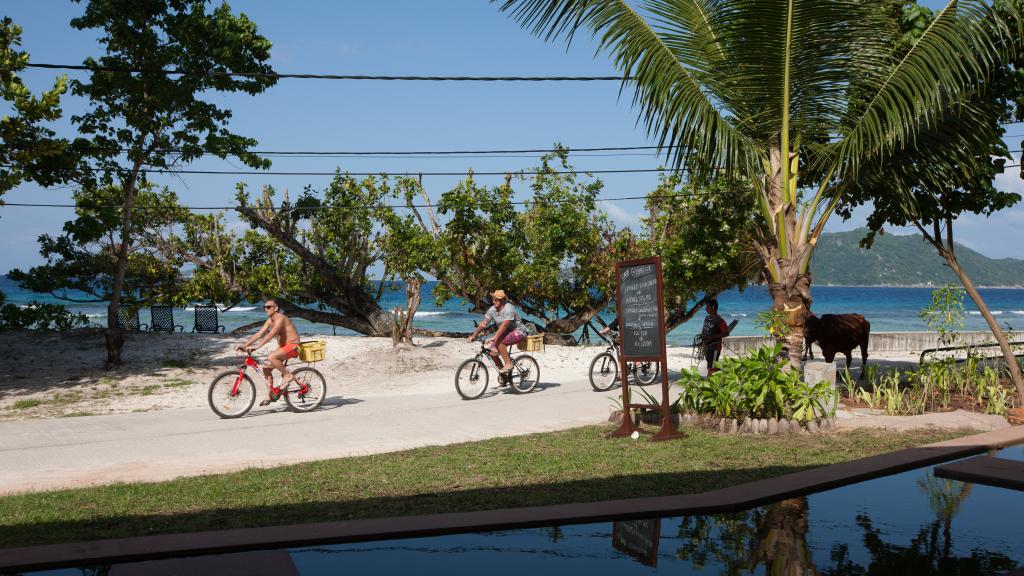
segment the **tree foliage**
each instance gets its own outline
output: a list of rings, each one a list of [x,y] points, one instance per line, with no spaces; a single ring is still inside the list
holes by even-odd
[[[970,107],[963,97],[987,83],[1003,62],[1019,53],[1022,28],[1015,7],[1005,2],[952,1],[919,31],[912,49],[898,53],[902,1],[820,0],[644,0],[635,7],[623,0],[504,0],[500,6],[529,30],[548,39],[572,36],[581,30],[591,33],[617,66],[649,133],[665,148],[674,169],[686,169],[696,180],[707,181],[722,172],[751,183],[762,217],[763,229],[755,244],[775,308],[787,314],[792,328],[787,345],[792,365],[800,362],[803,338],[803,322],[811,301],[808,267],[814,246],[845,187],[868,165],[886,162],[915,145],[923,126],[931,126],[954,101],[959,107]]]
[[[226,127],[232,113],[203,98],[212,92],[260,93],[276,82],[269,64],[271,42],[259,34],[255,24],[243,14],[235,15],[225,2],[208,12],[208,0],[167,0],[160,2],[125,0],[88,0],[84,13],[70,23],[77,30],[101,30],[100,41],[107,53],[98,59],[88,58],[83,63],[91,68],[88,81],[72,81],[72,93],[89,99],[89,109],[72,119],[81,133],[92,139],[88,151],[96,174],[86,187],[118,185],[123,190],[122,233],[127,238],[133,228],[133,212],[136,188],[145,178],[145,169],[164,168],[191,161],[207,153],[223,158],[233,155],[250,167],[269,167],[269,161],[248,151],[257,141],[231,133]],[[125,336],[115,323],[128,263],[127,241],[119,249],[108,313],[106,368],[121,364],[120,352]],[[251,72],[257,75],[238,78],[224,72]]]
[[[182,263],[180,259],[171,259],[144,240],[149,236],[171,228],[184,217],[185,211],[181,209],[173,192],[146,184],[138,190],[135,208],[147,216],[134,221],[127,235],[121,229],[124,193],[119,187],[112,185],[97,190],[79,191],[74,194],[76,218],[65,223],[59,235],[44,234],[39,237],[40,253],[47,263],[24,271],[17,269],[10,271],[9,276],[23,287],[35,292],[48,293],[61,300],[80,303],[109,301],[113,295],[118,253],[122,245],[127,245],[128,258],[124,284],[125,300],[129,302],[158,301],[173,303],[185,303],[178,295],[178,283]]]

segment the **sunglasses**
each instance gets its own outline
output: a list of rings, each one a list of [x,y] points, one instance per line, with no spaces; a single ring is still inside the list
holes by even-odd
[[[270,305],[265,305],[262,307],[266,310],[268,310],[276,308],[276,306]]]

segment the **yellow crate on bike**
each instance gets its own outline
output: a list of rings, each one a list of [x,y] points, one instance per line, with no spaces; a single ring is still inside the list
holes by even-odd
[[[527,336],[518,342],[517,346],[521,351],[534,352],[542,351],[544,347],[544,338],[543,334],[536,334]]]
[[[309,341],[305,342],[301,342],[299,346],[299,357],[301,361],[308,362],[317,362],[325,359],[326,347],[326,341]]]

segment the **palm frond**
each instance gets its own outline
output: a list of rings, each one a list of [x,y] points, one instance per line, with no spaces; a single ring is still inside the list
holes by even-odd
[[[676,14],[683,18],[676,35],[667,37],[657,32],[646,19],[623,0],[505,0],[500,9],[511,12],[515,20],[535,34],[550,40],[564,35],[570,42],[577,30],[586,29],[599,41],[599,50],[607,50],[624,77],[623,88],[634,88],[633,106],[640,108],[641,118],[647,130],[662,147],[672,146],[668,154],[672,167],[679,170],[693,157],[700,160],[689,166],[699,176],[713,173],[720,168],[731,169],[748,162],[749,149],[744,138],[720,111],[721,103],[712,98],[713,89],[701,81],[719,72],[710,68],[709,63],[723,63],[722,57],[715,57],[714,7],[722,3],[709,0],[680,1],[650,0],[651,12],[656,15]]]
[[[935,18],[917,42],[902,58],[887,65],[877,58],[862,69],[871,72],[861,82],[876,89],[865,106],[854,108],[852,117],[842,129],[843,138],[830,147],[829,155],[842,166],[844,171],[854,177],[863,159],[888,155],[894,151],[913,146],[922,131],[936,125],[950,101],[966,102],[965,95],[981,87],[1002,61],[1019,50],[1021,38],[1020,15],[1013,11],[1008,19],[996,12],[990,4],[979,0],[951,1]],[[1004,10],[1014,11],[1008,2]]]

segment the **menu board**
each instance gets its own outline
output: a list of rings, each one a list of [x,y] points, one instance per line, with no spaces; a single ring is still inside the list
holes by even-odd
[[[643,520],[619,521],[613,522],[612,543],[614,548],[635,558],[645,565],[656,567],[660,535],[660,519],[647,519]]]
[[[623,348],[623,354],[627,360],[632,357],[660,357],[663,349],[661,323],[661,300],[659,292],[658,268],[654,262],[649,261],[628,265],[619,265],[619,278],[620,318],[619,325]]]

